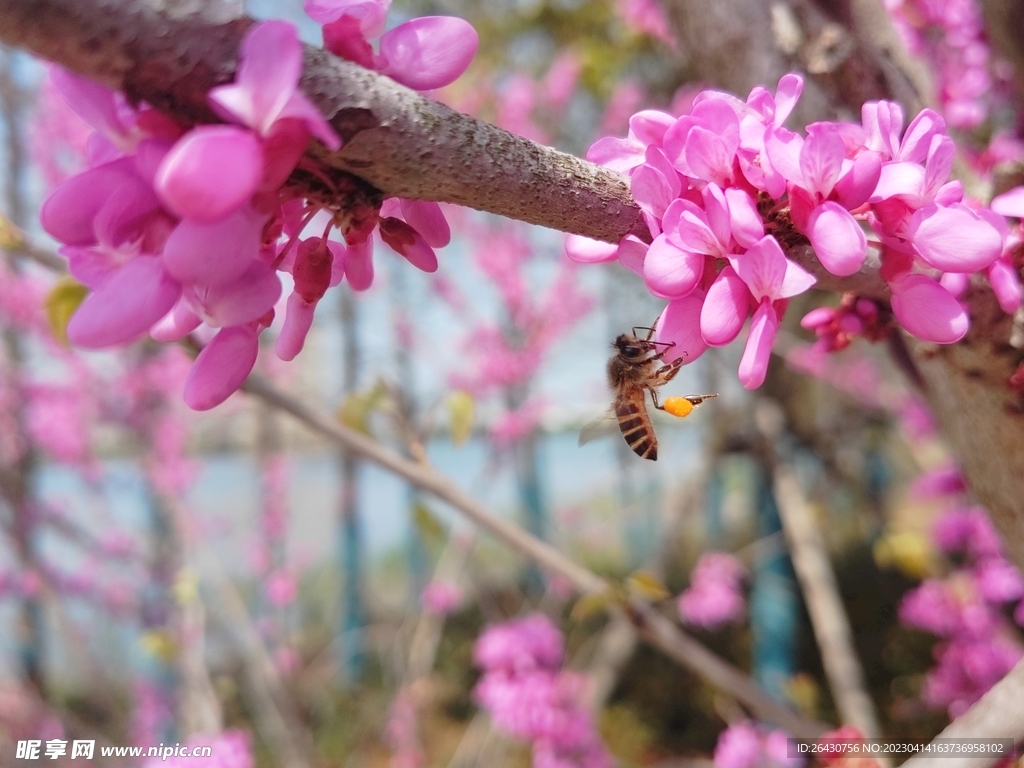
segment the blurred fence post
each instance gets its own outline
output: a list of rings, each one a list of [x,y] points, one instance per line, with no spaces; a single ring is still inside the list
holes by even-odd
[[[364,636],[365,614],[363,599],[362,525],[359,514],[360,466],[355,456],[349,453],[340,453],[340,491],[338,525],[338,558],[342,582],[336,657],[339,677],[347,682],[356,682],[361,678],[365,661],[365,641]],[[354,298],[349,291],[341,291],[339,301],[340,316],[343,345],[343,395],[347,398],[356,392],[360,362],[358,313]]]
[[[792,565],[786,548],[767,548],[760,553],[754,566],[754,575],[750,606],[750,616],[753,639],[753,664],[755,680],[770,694],[781,700],[788,700],[787,685],[796,670],[796,643],[800,604],[800,598]],[[773,494],[770,474],[761,462],[754,463],[754,491],[757,537],[761,539],[781,533],[782,526],[778,508]]]

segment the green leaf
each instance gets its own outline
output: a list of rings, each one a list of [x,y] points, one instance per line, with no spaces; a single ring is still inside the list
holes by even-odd
[[[373,412],[387,409],[392,403],[391,391],[383,381],[377,381],[371,388],[349,395],[339,407],[336,414],[339,421],[351,428],[370,435],[369,415]]]
[[[3,213],[0,213],[0,248],[7,249],[14,249],[22,247],[24,243],[23,235]]]
[[[355,430],[369,434],[368,421],[370,410],[370,400],[364,392],[356,392],[346,398],[338,408],[337,417],[343,424]]]
[[[475,420],[475,400],[467,391],[459,390],[449,395],[446,400],[449,420],[449,428],[453,443],[457,446],[463,445],[472,432]]]
[[[447,529],[430,508],[422,502],[418,502],[413,507],[413,519],[415,524],[425,540],[432,544],[439,544],[447,538]]]
[[[89,293],[89,289],[70,276],[64,276],[58,279],[44,301],[44,305],[51,328],[58,341],[65,346],[68,346],[67,333],[67,327],[70,319]]]
[[[657,576],[646,570],[638,570],[626,578],[625,585],[627,591],[632,595],[654,601],[658,601],[666,598],[671,594]]]

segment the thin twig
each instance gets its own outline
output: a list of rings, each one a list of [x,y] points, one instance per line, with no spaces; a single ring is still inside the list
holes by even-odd
[[[824,542],[792,468],[776,455],[773,448],[781,430],[780,411],[772,418],[764,418],[765,410],[773,405],[766,402],[759,404],[758,420],[764,439],[765,454],[773,475],[773,491],[789,547],[792,563],[800,584],[831,691],[843,722],[856,726],[867,738],[879,738],[881,732],[871,699],[866,690],[863,669],[854,646],[851,628],[825,548]]]
[[[346,427],[278,390],[261,377],[250,376],[243,389],[290,414],[346,451],[352,452],[387,469],[445,502],[502,541],[549,571],[563,575],[581,594],[603,593],[610,586],[605,580],[572,560],[550,545],[532,536],[513,524],[496,517],[444,475],[429,465],[408,460],[382,446],[367,436]],[[828,727],[797,714],[767,694],[746,675],[714,654],[649,605],[639,601],[632,601],[626,608],[626,612],[644,640],[709,682],[729,693],[756,713],[759,718],[778,724],[795,736],[819,736]]]
[[[937,738],[944,739],[1013,739],[1015,744],[1024,740],[1024,661],[1020,661],[1009,673],[966,712],[956,719],[941,732]],[[981,753],[967,753],[963,756],[933,753],[935,756],[915,756],[903,764],[902,768],[986,768],[1001,761],[1002,757]]]

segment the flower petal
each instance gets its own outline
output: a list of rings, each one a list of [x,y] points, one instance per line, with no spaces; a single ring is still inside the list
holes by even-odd
[[[357,291],[367,290],[372,284],[374,276],[372,257],[373,249],[373,241],[371,237],[360,243],[349,245],[345,252],[344,271],[350,286]]]
[[[905,274],[889,284],[892,290],[891,307],[896,318],[907,331],[921,339],[938,343],[954,343],[966,335],[969,325],[968,317],[962,305],[937,282],[922,274]]]
[[[638,205],[645,211],[658,219],[662,219],[669,204],[674,199],[669,182],[659,170],[644,162],[633,173],[630,180],[632,194]]]
[[[163,260],[169,272],[181,282],[206,286],[224,285],[240,277],[249,269],[259,250],[265,218],[248,205],[215,224],[202,224],[185,220],[180,223],[169,236],[164,249]]]
[[[1009,258],[999,258],[988,269],[988,277],[999,304],[1003,311],[1012,315],[1022,305],[1022,288],[1019,271],[1011,262]]]
[[[207,94],[211,104],[261,134],[267,134],[297,88],[302,68],[302,49],[294,25],[283,21],[266,21],[253,28],[241,43],[240,60],[234,83],[214,88]]]
[[[254,194],[263,174],[263,157],[260,143],[252,132],[232,126],[200,126],[192,129],[179,140],[164,158],[157,171],[154,186],[163,203],[179,217],[202,223],[209,224],[224,218],[246,203]]]
[[[586,159],[615,171],[625,174],[645,161],[645,146],[634,139],[626,139],[614,137],[605,137],[592,144],[586,154]]]
[[[648,286],[655,295],[665,298],[680,298],[690,293],[697,284],[703,273],[705,259],[703,255],[681,249],[675,245],[664,235],[660,235],[652,243],[644,260],[643,273]]]
[[[828,197],[839,177],[845,155],[845,144],[836,131],[816,131],[808,135],[800,151],[799,160],[802,177],[801,185],[806,191],[819,195],[818,200]]]
[[[49,69],[49,76],[60,95],[71,109],[91,126],[109,138],[120,137],[127,133],[119,113],[115,92],[93,81],[70,72],[53,64]]]
[[[403,199],[399,199],[402,215],[406,222],[416,230],[431,247],[440,248],[449,244],[451,237],[449,225],[438,203],[431,201]]]
[[[1018,186],[992,199],[990,206],[992,210],[999,214],[1007,217],[1024,218],[1024,186]]]
[[[601,263],[615,260],[618,256],[619,245],[605,242],[577,235],[568,235],[565,241],[565,253],[573,261],[580,263]]]
[[[639,276],[643,278],[643,268],[649,248],[649,245],[641,241],[636,237],[632,235],[627,235],[620,243],[618,250],[618,259],[621,264],[632,271]]]
[[[190,408],[201,411],[210,409],[223,402],[240,387],[254,366],[258,355],[258,332],[248,324],[221,329],[197,357],[184,381],[183,399]]]
[[[739,188],[730,188],[725,190],[725,195],[728,205],[731,236],[742,248],[749,248],[764,236],[764,223],[757,209],[755,200],[746,191]]]
[[[785,257],[778,243],[773,236],[769,235],[761,239],[744,254],[728,256],[730,264],[749,289],[755,300],[759,301],[766,298],[772,301],[782,298],[788,298],[803,292],[810,288],[816,281],[807,271]]]
[[[754,312],[747,340],[738,370],[738,378],[747,390],[757,389],[764,381],[774,340],[779,324],[779,320],[771,302],[763,301]]]
[[[847,276],[856,273],[862,267],[867,251],[867,241],[861,226],[848,211],[837,203],[829,201],[815,208],[808,219],[807,234],[818,258],[828,271],[837,276]]]
[[[187,301],[180,299],[174,306],[171,311],[151,327],[150,334],[154,340],[164,342],[173,342],[181,340],[201,324],[202,319],[191,310]]]
[[[272,309],[280,297],[282,289],[280,280],[275,270],[262,261],[255,261],[241,277],[225,285],[209,288],[197,288],[195,292],[198,299],[203,306],[208,324],[214,327],[227,327],[256,321]]]
[[[675,344],[665,356],[665,360],[672,361],[683,357],[687,363],[694,362],[707,348],[707,344],[701,336],[699,320],[704,299],[703,291],[695,291],[688,296],[669,302],[655,323],[654,340],[664,343]]]
[[[648,146],[652,145],[661,146],[665,133],[675,122],[676,118],[667,113],[655,110],[643,110],[633,115],[629,121],[630,134],[643,145]]]
[[[1002,247],[1002,238],[996,228],[960,202],[943,208],[933,204],[917,210],[911,218],[907,228],[907,235],[922,258],[930,265],[942,271],[955,272],[972,272],[986,268],[1001,255]]]
[[[304,301],[298,294],[294,292],[288,297],[283,326],[275,343],[275,352],[282,361],[292,361],[302,349],[306,338],[313,322],[316,304]]]
[[[700,313],[699,329],[703,339],[711,346],[722,346],[728,344],[738,335],[749,313],[750,301],[750,293],[746,285],[731,267],[726,266],[709,288]]]
[[[479,43],[478,35],[472,25],[460,18],[444,16],[428,16],[416,18],[399,25],[381,36],[379,43],[381,60],[385,63],[381,71],[395,80],[415,90],[425,91],[449,85],[464,72],[476,54]]]
[[[97,241],[94,226],[94,221],[99,211],[118,189],[135,178],[130,158],[123,158],[106,164],[89,169],[68,179],[55,188],[43,203],[40,213],[41,225],[46,232],[57,240],[67,245],[82,246],[95,245]]]
[[[139,337],[171,310],[181,294],[181,286],[166,273],[158,257],[137,257],[129,262],[105,281],[98,290],[86,297],[68,324],[68,338],[76,346],[91,349],[110,347],[125,344]]]

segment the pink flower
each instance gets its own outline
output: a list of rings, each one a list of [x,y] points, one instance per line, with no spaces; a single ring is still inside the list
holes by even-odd
[[[174,306],[181,294],[181,285],[166,272],[160,258],[140,256],[127,263],[113,274],[94,292],[87,296],[68,324],[68,337],[75,345],[87,348],[101,348],[125,344],[141,336]]]
[[[456,17],[420,17],[398,25],[380,36],[379,54],[374,55],[369,39],[378,36],[383,31],[390,0],[306,0],[303,7],[309,16],[323,25],[325,47],[334,54],[380,72],[415,90],[432,90],[450,84],[466,70],[475,55],[479,42],[477,34],[471,25]]]
[[[252,129],[265,138],[271,135],[279,121],[294,119],[300,121],[309,134],[319,139],[331,150],[340,149],[341,140],[316,108],[298,88],[302,65],[302,48],[294,26],[285,22],[267,21],[253,28],[243,40],[240,51],[240,63],[233,83],[213,88],[208,95],[211,106],[226,119],[236,121]]]
[[[761,758],[761,743],[760,736],[755,727],[748,723],[737,723],[724,730],[719,736],[713,755],[714,763],[717,768],[755,768],[759,765]]]
[[[230,126],[199,126],[190,131],[176,143],[161,161],[154,182],[154,186],[163,203],[177,216],[203,224],[212,224],[228,216],[248,202],[259,186],[263,173],[263,151],[259,140],[249,131]]]
[[[774,237],[765,236],[741,256],[730,256],[728,260],[737,276],[748,288],[756,306],[746,346],[740,363],[739,378],[746,388],[753,389],[761,385],[766,374],[768,361],[774,339],[785,305],[776,302],[806,291],[817,281],[802,268],[786,258]],[[719,302],[708,311],[709,324],[714,320],[731,325],[736,321],[727,316],[735,304],[731,298],[722,298],[716,293],[714,297]],[[705,315],[702,310],[701,329],[705,332]],[[712,332],[721,330],[721,326],[709,328]],[[708,302],[714,298],[709,289]],[[720,313],[717,318],[713,314],[716,310]]]
[[[535,668],[556,669],[562,662],[564,647],[561,633],[543,614],[535,614],[523,619],[489,627],[478,639],[474,647],[474,662],[484,669],[506,669],[517,672]]]
[[[958,467],[952,463],[945,463],[923,473],[914,481],[909,490],[909,494],[916,499],[928,500],[948,496],[957,496],[965,492],[966,488],[964,478]]]
[[[969,318],[962,305],[942,285],[922,274],[907,274],[890,282],[892,312],[907,331],[924,340],[946,344],[958,341],[965,336],[969,327]]]
[[[997,533],[984,509],[976,508],[956,508],[946,511],[937,519],[933,528],[933,535],[938,546],[946,553],[965,551],[972,559],[979,560],[1002,556],[1002,546]]]
[[[223,328],[198,355],[185,381],[183,396],[186,404],[195,410],[208,410],[221,403],[237,390],[254,367],[258,353],[258,330],[251,324]]]
[[[998,604],[1017,600],[1024,596],[1024,581],[1019,570],[1004,558],[991,558],[981,563],[976,569],[975,578],[978,589],[982,597],[987,601]]]
[[[692,572],[690,587],[679,596],[678,609],[684,621],[709,629],[715,629],[742,616],[746,605],[741,590],[745,569],[742,564],[731,555],[715,552],[703,554]]]
[[[900,622],[929,631],[940,636],[950,636],[959,626],[959,615],[958,606],[944,583],[935,579],[929,579],[905,595],[899,606]]]
[[[426,612],[441,616],[450,614],[456,610],[462,601],[462,592],[457,585],[450,582],[435,581],[428,584],[421,595],[421,602]]]
[[[297,596],[298,588],[294,575],[285,570],[277,570],[267,577],[264,587],[265,595],[270,604],[276,608],[281,608],[293,602]]]
[[[142,768],[184,768],[188,766],[195,768],[253,768],[254,763],[249,734],[239,730],[227,730],[218,735],[210,734],[198,734],[189,738],[185,744],[189,749],[189,756],[173,756],[173,747],[168,747],[171,751],[168,756],[151,757],[143,761]],[[193,756],[191,751],[199,747],[209,747],[211,756],[205,757]],[[159,739],[149,739],[146,743],[156,743]]]

